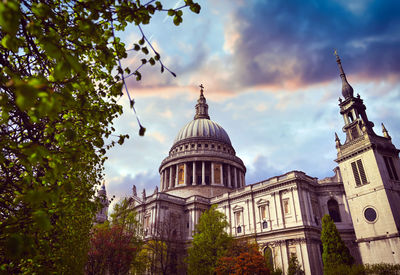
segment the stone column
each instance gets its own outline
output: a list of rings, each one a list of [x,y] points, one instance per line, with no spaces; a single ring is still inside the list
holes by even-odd
[[[221,169],[220,174],[221,172],[221,178],[220,176],[222,186],[224,186],[224,182],[223,171],[223,163],[221,163]]]
[[[235,166],[234,168],[234,180],[235,188],[238,188],[238,183],[237,174],[237,170]]]
[[[202,164],[202,185],[205,185],[205,161],[203,161]]]
[[[175,186],[174,184],[175,187],[178,186],[178,182],[179,172],[179,167],[177,163],[175,166],[175,173],[176,171],[175,178]]]
[[[215,184],[214,179],[214,164],[215,163],[211,162],[211,185],[214,185]]]
[[[170,166],[169,173],[169,178],[168,189],[172,188],[172,166]]]
[[[227,169],[228,174],[227,172],[228,182],[228,187],[232,187],[231,178],[231,168],[229,164],[227,166],[228,171]]]
[[[197,184],[196,169],[196,163],[197,162],[193,161],[193,173],[192,171],[193,176],[193,180],[192,185],[196,185]]]
[[[188,185],[187,176],[187,163],[184,163],[184,184],[185,186]]]
[[[164,182],[164,171],[161,171],[160,176],[160,190],[162,191],[163,190]]]

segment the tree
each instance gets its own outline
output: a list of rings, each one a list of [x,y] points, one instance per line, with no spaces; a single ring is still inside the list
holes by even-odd
[[[232,239],[225,231],[225,228],[229,225],[224,214],[216,210],[217,205],[213,205],[210,209],[206,211],[202,214],[196,227],[196,232],[193,238],[192,245],[188,250],[188,258],[187,256],[188,270],[188,274],[213,274],[217,265],[217,262],[220,257],[224,256]]]
[[[139,271],[143,271],[143,265],[139,258],[139,253],[142,247],[143,243],[141,236],[141,227],[136,218],[136,213],[130,208],[129,200],[125,198],[114,206],[114,210],[111,216],[112,218],[111,224],[108,222],[98,225],[94,228],[90,244],[90,249],[88,255],[88,260],[86,266],[86,274],[127,274],[130,270]]]
[[[170,214],[161,221],[157,221],[152,229],[150,234],[147,237],[141,252],[141,261],[145,263],[148,271],[152,274],[175,274],[177,271],[178,260],[182,258],[184,253],[184,243],[179,242],[180,237],[179,218],[172,214]]]
[[[304,273],[304,271],[302,270],[297,258],[296,254],[292,253],[290,255],[288,269],[288,275],[303,275]]]
[[[88,258],[88,262],[86,266],[86,270],[87,274],[113,274],[117,275],[128,274],[129,271],[136,255],[139,247],[135,245],[135,236],[130,231],[125,231],[123,227],[119,225],[114,225],[110,227],[101,227],[96,229],[92,238]]]
[[[239,275],[269,275],[270,272],[266,265],[265,259],[258,249],[257,244],[249,243],[245,241],[233,241],[228,250],[229,251],[226,256],[219,258],[217,265],[215,269],[217,275],[228,275],[232,274]]]
[[[324,266],[324,274],[335,274],[334,269],[342,265],[346,265],[349,266],[353,264],[354,260],[350,253],[348,249],[342,240],[336,226],[330,216],[327,213],[322,219],[322,224],[321,239],[323,247],[322,259]]]
[[[112,121],[122,113],[122,107],[117,102],[124,86],[134,112],[134,103],[125,84],[125,78],[134,75],[138,81],[141,77],[139,70],[144,64],[159,64],[162,70],[171,71],[162,63],[160,56],[148,41],[141,28],[141,24],[148,24],[154,12],[168,12],[177,26],[182,22],[182,8],[189,7],[191,11],[198,13],[201,7],[190,0],[186,0],[184,5],[176,9],[165,9],[160,2],[149,1],[143,5],[138,1],[17,0],[0,1],[0,207],[0,270],[6,273],[35,273],[42,274],[55,273],[78,274],[83,272],[89,245],[90,231],[93,216],[99,206],[93,200],[95,186],[101,182],[106,151],[116,143],[104,144],[104,139],[109,138],[114,131]],[[127,49],[115,32],[124,30],[128,23],[136,24],[143,37],[133,45],[133,49],[145,55],[136,69],[122,68],[120,60],[127,57]],[[117,143],[122,144],[127,135],[120,135]],[[145,129],[140,124],[139,134],[143,136]]]

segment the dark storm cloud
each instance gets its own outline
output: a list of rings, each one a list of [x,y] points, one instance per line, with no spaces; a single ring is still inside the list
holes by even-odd
[[[390,1],[349,1],[350,4],[342,4],[338,1],[317,1],[313,0],[295,1],[284,1],[272,0],[270,1],[257,1],[252,5],[247,3],[234,17],[240,37],[234,45],[236,69],[235,74],[239,75],[243,85],[250,84],[275,84],[297,78],[302,84],[310,84],[327,80],[337,77],[338,73],[333,54],[333,49],[338,49],[340,55],[347,74],[376,77],[383,77],[389,74],[400,74],[400,19],[398,15],[400,11],[400,2],[396,0]],[[355,2],[359,7],[354,6],[348,7]]]

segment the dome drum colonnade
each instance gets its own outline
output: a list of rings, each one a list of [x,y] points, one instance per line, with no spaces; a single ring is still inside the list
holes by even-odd
[[[160,175],[160,183],[161,191],[166,191],[181,187],[190,186],[217,186],[231,188],[240,188],[245,186],[245,173],[246,169],[241,159],[236,156],[229,137],[223,128],[219,125],[211,120],[208,115],[208,106],[202,90],[196,106],[196,114],[193,121],[184,126],[178,134],[170,151],[168,157],[163,160],[159,169]]]

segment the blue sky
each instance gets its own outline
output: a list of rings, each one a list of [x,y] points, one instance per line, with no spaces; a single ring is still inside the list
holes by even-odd
[[[110,150],[106,164],[105,175],[108,194],[118,198],[131,195],[132,184],[136,184],[139,193],[144,187],[149,195],[159,183],[158,167],[166,156],[179,130],[193,118],[200,82],[204,85],[211,118],[226,130],[238,155],[247,166],[246,183],[249,184],[293,170],[301,170],[314,177],[322,178],[333,175],[336,153],[334,137],[335,131],[344,142],[343,120],[339,112],[338,99],[341,94],[341,82],[333,51],[337,49],[348,79],[356,94],[360,94],[366,104],[368,117],[375,125],[375,132],[381,136],[381,122],[385,124],[396,146],[400,148],[400,30],[400,1],[346,0],[327,1],[305,0],[300,2],[292,0],[248,1],[224,1],[200,1],[202,8],[199,15],[184,10],[183,23],[178,27],[173,26],[172,19],[163,14],[155,16],[150,24],[142,28],[161,56],[165,65],[177,74],[176,78],[165,72],[161,75],[159,66],[145,67],[142,71],[142,81],[136,82],[133,78],[128,81],[129,90],[136,102],[135,106],[142,123],[147,129],[145,137],[139,137],[137,122],[125,96],[119,101],[124,107],[125,113],[114,123],[118,134],[129,134],[130,138],[125,143]],[[131,26],[121,34],[128,47],[140,37],[137,27]],[[143,57],[132,52],[123,63],[132,69],[136,68]],[[163,5],[170,7],[179,6],[183,1],[168,1]]]

